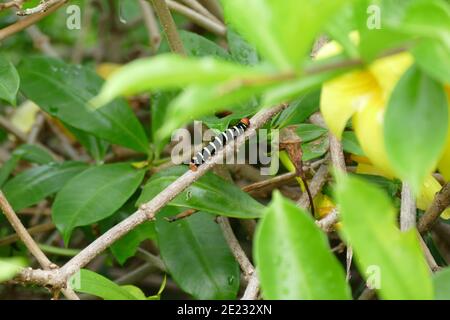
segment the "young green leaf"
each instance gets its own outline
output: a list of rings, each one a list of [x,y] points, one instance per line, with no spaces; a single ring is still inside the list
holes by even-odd
[[[448,129],[448,110],[446,96],[442,86],[413,66],[401,79],[392,93],[386,113],[384,134],[387,152],[393,167],[399,177],[409,182],[416,193],[420,191],[423,181],[427,175],[431,173],[437,164],[445,146]]]
[[[450,268],[446,268],[438,272],[433,275],[433,282],[434,286],[435,298],[437,300],[450,300]]]
[[[123,67],[112,75],[105,84],[100,93],[91,103],[96,107],[101,107],[118,96],[123,95],[131,95],[153,90],[160,90],[179,89],[189,85],[209,85],[213,83],[217,83],[242,79],[254,79],[268,74],[267,70],[260,68],[253,68],[247,67],[210,57],[200,58],[184,57],[173,54],[166,54],[155,57],[142,59],[133,62]]]
[[[226,19],[243,37],[256,47],[260,54],[279,68],[284,70],[295,68],[299,68],[306,57],[316,37],[323,28],[325,24],[346,1],[340,0],[331,1],[325,0],[249,0],[245,1],[237,0],[223,0]]]
[[[16,103],[16,99],[17,93],[19,89],[20,79],[16,69],[12,63],[3,55],[0,55],[0,100],[3,100],[13,105],[17,104]]]
[[[89,107],[89,102],[101,88],[103,80],[88,68],[74,65],[69,65],[59,60],[41,57],[24,59],[18,68],[21,76],[21,90],[28,98],[36,103],[42,109],[66,123],[76,128],[87,132],[113,143],[119,144],[137,151],[148,153],[148,141],[142,126],[124,99],[119,99],[112,102],[100,110],[94,111]]]
[[[308,213],[282,197],[280,193],[276,192],[271,203],[259,224],[255,238],[254,247],[254,253],[258,274],[260,278],[263,296],[267,299],[299,299],[304,300],[327,299],[351,299],[350,289],[346,282],[343,269],[331,251],[326,237],[316,225]]]
[[[128,163],[117,163],[93,167],[85,171],[71,180],[63,188],[57,195],[52,210],[52,216],[58,230],[62,233],[65,243],[68,245],[73,229],[79,226],[85,226],[101,220],[111,215],[125,203],[137,189],[144,178],[145,170],[137,170]]]
[[[265,207],[235,185],[228,182],[214,174],[209,172],[192,185],[170,202],[171,206],[192,208],[198,210],[220,215],[245,219],[259,218]],[[150,178],[148,182],[143,189],[140,197],[137,202],[138,206],[150,200],[179,177],[186,172],[187,168],[183,166],[177,166],[156,174]]]
[[[239,267],[231,252],[219,226],[214,220],[214,216],[203,212],[199,212],[190,217],[171,223],[163,218],[183,212],[184,208],[165,207],[157,216],[156,224],[157,238],[161,256],[170,273],[173,278],[183,290],[198,299],[235,299],[239,288]]]
[[[326,129],[313,124],[301,124],[296,128],[296,132],[301,139],[302,142],[305,143],[316,139],[324,135],[327,131]]]
[[[396,223],[396,213],[386,193],[373,185],[357,177],[348,177],[338,174],[337,179],[336,196],[340,209],[340,213],[342,220],[342,233],[348,243],[353,248],[357,265],[362,275],[366,277],[369,282],[376,287],[381,299],[433,299],[433,289],[429,270],[421,249],[416,229],[401,233]]]
[[[3,189],[6,197],[15,211],[18,211],[36,204],[47,197],[59,191],[70,180],[88,168],[86,164],[79,162],[65,162],[61,164],[53,163],[29,169],[19,174],[7,182]]]
[[[12,279],[20,270],[26,266],[26,261],[21,257],[15,257],[11,258],[0,258],[0,283]]]
[[[87,269],[82,269],[68,280],[68,286],[77,292],[85,293],[99,297],[105,300],[145,300],[145,296],[139,288],[133,287],[136,289],[130,289],[131,286],[120,286],[103,276]]]

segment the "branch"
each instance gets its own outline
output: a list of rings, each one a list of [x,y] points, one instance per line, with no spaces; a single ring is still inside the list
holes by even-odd
[[[227,31],[225,26],[216,22],[216,21],[212,20],[205,16],[177,2],[170,0],[166,0],[168,7],[172,10],[181,14],[185,16],[191,20],[195,23],[209,31],[216,34],[220,36],[225,36]]]
[[[157,51],[161,41],[161,37],[159,27],[155,17],[154,12],[150,4],[145,0],[138,0],[142,11],[144,22],[146,26],[148,35],[149,35],[150,45],[154,53]]]
[[[19,275],[19,278],[27,277],[28,282],[42,284],[43,278],[50,279],[47,284],[58,287],[65,287],[68,279],[82,268],[116,241],[139,225],[146,221],[154,219],[157,212],[212,168],[218,163],[222,162],[224,156],[234,151],[234,144],[229,144],[210,159],[195,172],[189,170],[156,196],[150,201],[144,204],[133,214],[103,234],[58,270],[49,271],[37,270],[26,270],[26,274]],[[235,145],[239,147],[251,136],[255,135],[257,129],[264,125],[267,121],[287,107],[286,103],[260,112],[251,119],[251,125],[245,133],[237,138]]]
[[[48,9],[47,11],[31,15],[25,18],[18,21],[17,22],[2,29],[0,29],[0,41],[14,34],[19,32],[36,23],[52,13],[64,5],[67,0],[63,0]]]
[[[30,8],[20,11],[17,12],[17,15],[22,16],[26,16],[34,14],[46,12],[54,6],[59,4],[67,2],[67,0],[42,0],[39,5],[35,6],[37,7]]]
[[[407,183],[403,182],[402,186],[401,197],[400,223],[400,228],[402,231],[406,231],[410,229],[415,228],[416,224],[416,204],[414,195],[411,189]]]
[[[21,9],[24,2],[28,0],[13,0],[5,3],[0,3],[0,11],[11,8],[14,8]]]
[[[180,0],[188,6],[204,16],[213,21],[223,26],[223,23],[214,15],[199,2],[196,0]]]
[[[328,166],[326,165],[322,165],[316,173],[313,178],[309,186],[312,198],[313,198],[319,193],[326,182],[328,177]],[[297,204],[300,207],[306,209],[311,205],[309,199],[308,195],[305,193],[303,193]]]
[[[18,235],[32,255],[36,258],[41,267],[47,270],[57,269],[57,266],[50,261],[35,242],[19,219],[7,200],[2,191],[0,191],[0,207],[9,222]],[[76,294],[70,289],[63,291],[67,298],[77,300],[78,298]]]
[[[184,47],[180,37],[175,23],[167,5],[165,0],[151,0],[151,1],[160,21],[163,28],[171,49],[174,52],[183,55],[185,55]]]
[[[447,183],[436,195],[433,202],[430,207],[426,210],[425,214],[419,219],[418,227],[419,233],[424,233],[428,231],[434,224],[438,218],[445,209],[450,206],[450,183]]]

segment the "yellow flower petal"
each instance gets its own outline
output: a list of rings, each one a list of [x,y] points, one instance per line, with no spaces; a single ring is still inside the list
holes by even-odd
[[[410,53],[405,52],[376,60],[369,67],[370,73],[375,77],[377,82],[381,88],[383,93],[383,99],[388,100],[393,90],[400,79],[405,72],[409,69],[413,62],[413,59]]]
[[[339,138],[340,138],[348,121],[354,113],[367,107],[371,101],[382,93],[374,77],[369,72],[363,71],[353,71],[328,82],[323,85],[321,97],[321,111],[329,130]]]
[[[429,175],[425,180],[421,191],[417,197],[416,204],[417,202],[417,207],[422,210],[427,210],[433,201],[436,194],[440,191],[442,187],[438,181],[431,175]]]
[[[386,172],[370,164],[364,163],[358,163],[357,167],[356,168],[356,173],[359,174],[375,175],[384,177],[388,179],[392,179],[395,178],[391,175],[386,174]]]

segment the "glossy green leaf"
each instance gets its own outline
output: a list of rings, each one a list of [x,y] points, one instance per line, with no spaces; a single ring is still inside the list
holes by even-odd
[[[352,131],[344,131],[342,135],[342,144],[344,151],[355,155],[361,156],[365,156],[365,155],[357,139],[356,134]]]
[[[139,246],[144,240],[156,238],[155,223],[152,221],[148,221],[141,224],[129,232],[111,245],[110,250],[118,262],[122,265],[131,257],[135,255]],[[99,222],[100,230],[104,233],[118,223],[124,220],[136,211],[134,195],[127,203],[114,214],[103,221]]]
[[[264,206],[255,200],[241,189],[212,173],[209,172],[201,178],[170,202],[170,206],[187,207],[219,215],[247,219],[259,217],[264,209]],[[153,175],[149,180],[143,189],[140,197],[136,203],[139,205],[149,201],[173,182],[189,169],[183,166],[177,166]]]
[[[130,286],[120,286],[103,276],[87,269],[82,269],[68,280],[68,286],[77,292],[85,293],[99,297],[105,300],[144,300],[145,296],[140,289],[136,288],[138,290],[130,290]]]
[[[125,203],[137,189],[143,179],[145,174],[145,170],[136,170],[130,163],[118,163],[92,167],[68,182],[57,195],[52,210],[52,214],[53,220],[58,230],[62,233],[65,243],[68,244],[71,235],[74,228],[91,224],[101,220],[111,215]]]
[[[184,30],[180,30],[180,37],[183,43],[184,48],[188,56],[197,57],[202,57],[211,56],[223,59],[224,60],[231,60],[231,58],[227,51],[216,43],[196,33],[190,32]]]
[[[0,100],[3,100],[13,105],[17,104],[16,103],[16,97],[19,89],[20,79],[16,69],[12,63],[3,55],[0,55]]]
[[[47,197],[57,192],[70,180],[88,168],[86,164],[78,162],[65,162],[61,164],[53,163],[29,169],[17,175],[6,183],[3,190],[6,196],[14,210],[18,211],[36,204]]]
[[[314,90],[304,94],[290,103],[289,107],[279,114],[280,115],[272,120],[272,127],[280,128],[280,129],[290,125],[299,124],[303,123],[310,116],[315,112],[319,110],[321,90]]]
[[[296,299],[305,300],[328,299],[351,299],[350,289],[346,283],[344,271],[330,249],[327,238],[323,232],[317,227],[309,214],[305,211],[281,196],[280,192],[275,192],[272,203],[267,209],[258,227],[254,244],[254,254],[259,277],[261,282],[262,292],[265,299]]]
[[[157,238],[161,256],[170,274],[180,287],[184,291],[199,299],[235,299],[239,288],[239,267],[231,252],[219,226],[212,215],[202,212],[195,213],[193,216],[171,223],[165,220],[164,217],[175,215],[183,211],[183,208],[165,207],[157,216],[156,224]]]
[[[409,182],[416,193],[420,191],[423,181],[434,169],[445,147],[448,125],[448,110],[446,96],[442,86],[413,66],[401,79],[392,93],[385,117],[385,142],[388,155],[394,169],[400,178]]]
[[[244,65],[257,65],[259,62],[259,58],[255,48],[245,41],[242,37],[232,30],[228,30],[227,35],[228,45],[232,58],[237,62]]]
[[[18,68],[21,76],[21,91],[45,111],[66,123],[76,128],[90,133],[100,138],[144,153],[148,153],[148,142],[143,128],[125,100],[116,100],[99,110],[93,111],[89,105],[89,101],[97,94],[101,87],[103,82],[95,73],[88,68],[74,65],[69,65],[59,60],[41,57],[25,59]]]
[[[251,68],[239,65],[211,57],[200,58],[184,57],[173,54],[165,54],[154,57],[137,60],[123,67],[112,75],[105,84],[100,93],[92,102],[95,107],[101,107],[119,95],[131,95],[153,90],[158,90],[179,89],[189,85],[207,85],[227,81],[235,81],[241,79],[252,79],[267,75],[267,71],[263,69]]]
[[[405,232],[401,232],[396,224],[397,215],[387,195],[377,187],[357,177],[348,177],[339,174],[337,178],[336,197],[339,205],[342,222],[342,233],[348,243],[353,249],[357,265],[362,275],[378,288],[377,292],[382,299],[433,299],[433,291],[430,273],[419,242],[418,235],[415,229]]]
[[[301,124],[296,128],[296,132],[301,139],[303,143],[305,143],[316,139],[322,136],[327,133],[326,129],[316,125],[312,124]]]
[[[322,157],[329,149],[329,142],[328,135],[325,135],[319,138],[319,139],[302,144],[303,155],[302,160],[304,161],[308,161]]]
[[[40,164],[46,164],[50,163],[54,161],[53,157],[47,151],[36,145],[24,144],[16,148],[13,152],[10,158],[4,163],[0,169],[0,187],[3,186],[6,181],[10,175],[14,170],[21,160],[29,161],[30,162]]]
[[[433,275],[433,282],[434,286],[435,298],[437,300],[450,300],[450,268],[446,268],[438,272]]]
[[[15,257],[11,258],[0,258],[0,283],[12,279],[16,274],[20,272],[20,270],[26,266],[26,261],[21,257]]]
[[[321,32],[325,23],[342,5],[349,1],[337,0],[333,1],[323,0],[249,0],[245,1],[237,0],[223,0],[226,19],[243,37],[256,47],[260,54],[280,69],[299,68],[307,56],[316,36]]]
[[[23,144],[14,150],[13,154],[20,156],[23,160],[34,163],[44,165],[42,164],[47,164],[55,161],[52,155],[46,150],[39,146],[30,144]]]

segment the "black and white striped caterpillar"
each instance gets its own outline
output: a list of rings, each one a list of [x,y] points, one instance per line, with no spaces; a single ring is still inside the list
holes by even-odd
[[[196,171],[198,167],[204,163],[216,153],[224,147],[230,141],[235,139],[239,136],[243,134],[250,125],[250,120],[247,118],[243,118],[236,126],[230,128],[216,136],[211,142],[193,157],[189,166],[192,171]]]

